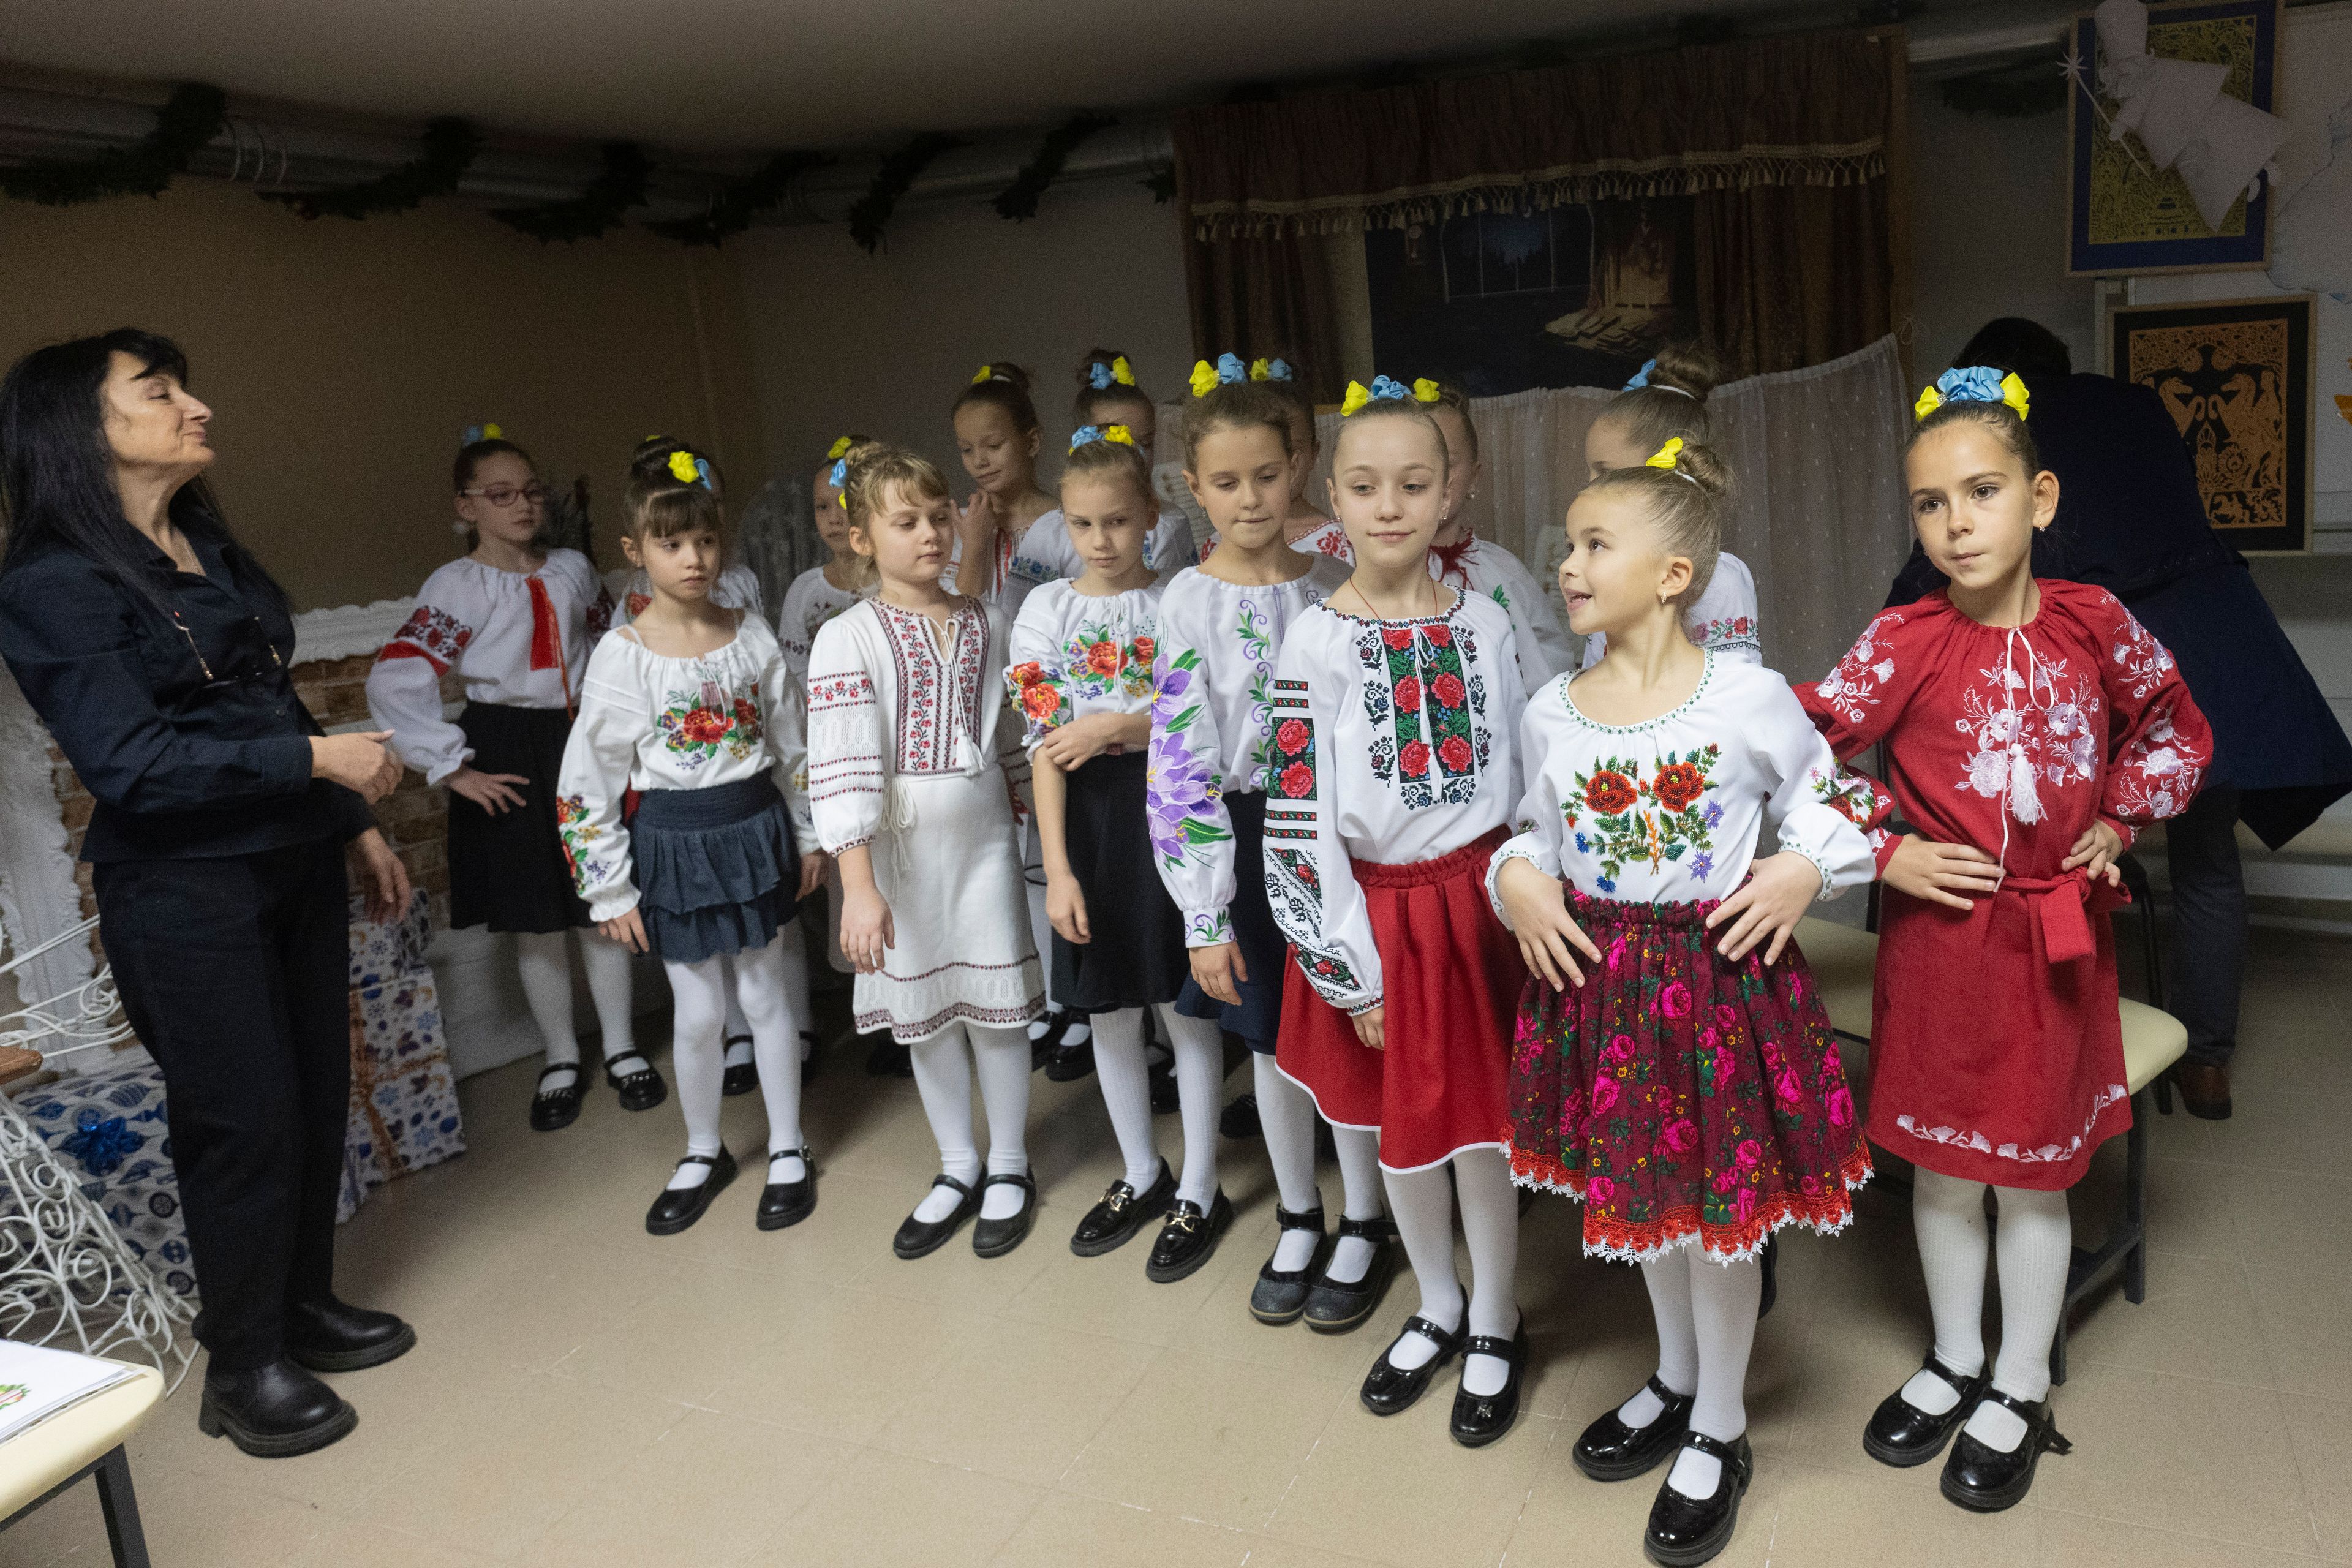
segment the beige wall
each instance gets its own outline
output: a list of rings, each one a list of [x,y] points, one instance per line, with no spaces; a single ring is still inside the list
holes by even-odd
[[[1077,357],[1097,344],[1127,351],[1146,390],[1163,401],[1180,395],[1192,361],[1176,214],[1131,181],[1115,180],[1052,189],[1036,220],[1013,225],[979,200],[914,210],[893,224],[885,250],[869,258],[839,226],[758,230],[735,242],[767,447],[780,468],[814,462],[833,438],[850,430],[912,446],[940,462],[962,490],[947,408],[982,363],[1006,356],[1032,371],[1048,440],[1045,481],[1050,487],[1067,434]]]
[[[656,428],[711,442],[730,469],[756,473],[764,468],[732,258],[631,233],[573,245],[541,246],[468,207],[440,203],[398,216],[306,223],[245,189],[186,179],[158,200],[126,199],[61,210],[10,202],[0,227],[0,273],[8,289],[0,351],[7,362],[41,342],[132,323],[176,337],[190,354],[194,389],[215,408],[215,481],[231,521],[305,609],[403,595],[463,546],[449,529],[448,466],[465,426],[494,419],[535,453],[551,484],[588,474],[600,541],[612,538],[631,446]]]

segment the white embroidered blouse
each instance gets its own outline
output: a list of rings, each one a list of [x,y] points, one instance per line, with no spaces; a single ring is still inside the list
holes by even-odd
[[[577,889],[597,921],[614,920],[638,903],[623,805],[626,791],[711,788],[770,773],[784,798],[801,849],[814,845],[806,794],[802,699],[772,632],[757,615],[740,610],[736,637],[710,653],[690,658],[657,656],[626,631],[604,638],[588,663],[578,715],[567,742],[558,786],[558,826]]]
[[[1228,911],[1236,886],[1236,858],[1226,794],[1267,792],[1274,729],[1274,681],[1277,658],[1289,627],[1346,582],[1348,567],[1318,556],[1304,574],[1280,585],[1238,585],[1191,568],[1179,573],[1160,594],[1147,791],[1148,826],[1161,882],[1182,913],[1189,947],[1214,945],[1234,941]]]
[[[1706,587],[1685,612],[1684,625],[1691,642],[1731,660],[1761,667],[1758,597],[1751,571],[1739,558],[1727,552],[1718,555],[1717,567]],[[1587,638],[1580,669],[1592,668],[1606,651],[1605,635],[1596,633]]]
[[[1024,728],[1024,745],[1032,751],[1051,731],[1093,712],[1138,713],[1152,705],[1160,588],[1158,584],[1102,597],[1082,594],[1071,579],[1056,579],[1039,585],[1026,599],[1010,636],[1010,667],[1004,674],[1009,697],[1016,705]]]
[[[804,683],[811,650],[816,633],[824,625],[858,602],[860,594],[835,587],[822,567],[814,567],[797,575],[787,589],[775,628],[787,662]]]
[[[1025,820],[1028,764],[1001,674],[1008,662],[1006,622],[1000,610],[967,596],[957,605],[943,640],[929,616],[871,597],[826,623],[814,640],[809,672],[809,794],[817,841],[830,854],[869,843],[890,821],[892,787],[902,778],[950,775],[975,778],[1002,764],[1011,795],[1008,809],[1016,820]]]
[[[1530,692],[1556,675],[1577,666],[1553,600],[1523,563],[1504,546],[1474,537],[1465,543],[1450,566],[1439,550],[1429,552],[1430,575],[1451,586],[1491,598],[1508,612],[1513,622],[1522,679]],[[1352,564],[1352,551],[1341,525],[1335,519],[1300,540],[1294,548],[1322,553]]]
[[[1658,718],[1631,727],[1601,724],[1576,708],[1570,676],[1553,679],[1529,700],[1519,732],[1527,788],[1517,808],[1518,834],[1497,850],[1488,871],[1489,897],[1508,924],[1495,882],[1507,858],[1523,858],[1588,895],[1653,905],[1720,900],[1738,889],[1759,850],[1759,827],[1776,831],[1778,848],[1803,855],[1821,872],[1822,900],[1876,876],[1875,856],[1852,813],[1869,814],[1873,796],[1867,783],[1847,776],[1779,673],[1707,650],[1698,687],[1684,703]]]
[[[591,647],[608,626],[613,605],[590,562],[577,552],[558,549],[530,574],[507,572],[464,557],[436,569],[418,592],[412,613],[380,652],[366,681],[366,696],[374,727],[393,732],[392,748],[404,763],[438,784],[474,755],[458,726],[445,717],[439,679],[453,668],[460,674],[467,701],[558,710],[576,704]]]
[[[1301,616],[1284,644],[1276,682],[1264,872],[1275,919],[1295,947],[1299,969],[1328,1002],[1353,1016],[1382,1005],[1382,964],[1352,860],[1403,865],[1431,860],[1462,848],[1508,822],[1519,792],[1514,740],[1524,700],[1510,616],[1489,598],[1456,591],[1445,614],[1423,619],[1385,621],[1345,616],[1324,605]]]

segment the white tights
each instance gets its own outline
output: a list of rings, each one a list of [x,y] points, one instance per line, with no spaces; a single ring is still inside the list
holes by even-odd
[[[573,994],[566,931],[514,934],[520,978],[532,1018],[542,1036],[549,1067],[578,1066],[581,1048],[573,1026]],[[581,958],[601,1030],[603,1053],[607,1063],[634,1054],[631,956],[627,949],[588,929],[579,932]],[[568,1087],[566,1080],[555,1079],[549,1087]]]
[[[1160,1161],[1154,1133],[1145,1044],[1145,1009],[1139,1007],[1093,1015],[1096,1067],[1101,1091],[1121,1149],[1127,1184],[1139,1196],[1157,1180]],[[1176,1195],[1207,1209],[1218,1186],[1216,1142],[1223,1081],[1223,1047],[1220,1031],[1213,1021],[1178,1015],[1171,1004],[1156,1009],[1171,1039],[1184,1141],[1183,1163]]]
[[[1302,1215],[1320,1205],[1321,1199],[1316,1182],[1316,1107],[1308,1091],[1281,1073],[1273,1056],[1253,1051],[1254,1085],[1262,1131],[1282,1208]],[[1378,1163],[1378,1136],[1375,1131],[1332,1127],[1344,1184],[1344,1217],[1362,1221],[1383,1215],[1381,1173]],[[1363,1278],[1374,1251],[1371,1242],[1347,1237],[1336,1245],[1324,1272],[1336,1283],[1354,1283]],[[1314,1231],[1282,1230],[1272,1263],[1278,1270],[1294,1271],[1306,1268],[1320,1237]]]
[[[732,955],[733,985],[727,984],[728,960],[718,956],[690,963],[665,961],[664,967],[674,994],[672,1062],[690,1153],[715,1157],[722,1148],[720,1127],[724,1054],[722,1037],[730,989],[749,1025],[760,1069],[761,1089],[769,1120],[768,1148],[771,1155],[802,1147],[797,1014],[792,998],[783,951],[787,931],[782,931],[767,947]],[[710,1166],[694,1163],[680,1165],[668,1185],[675,1190],[698,1186],[709,1178]],[[799,1181],[807,1172],[796,1156],[772,1160],[767,1177],[777,1182]]]
[[[1744,1384],[1754,1338],[1762,1282],[1760,1260],[1753,1258],[1728,1265],[1711,1260],[1694,1241],[1640,1266],[1652,1300],[1660,1344],[1658,1380],[1676,1394],[1695,1395],[1690,1429],[1729,1444],[1745,1433]],[[1686,1447],[1680,1452],[1668,1482],[1687,1496],[1703,1499],[1714,1495],[1721,1477],[1719,1460]],[[1659,1416],[1664,1405],[1646,1386],[1619,1409],[1619,1417],[1631,1426],[1644,1427]]]
[[[795,1058],[805,1059],[814,1042],[805,1026],[812,1019],[808,956],[802,920],[795,919],[779,930],[778,940],[783,965],[786,994],[801,1027],[795,1051]],[[743,1040],[754,1033],[740,1002],[733,976],[733,957],[730,955],[719,959],[726,980],[724,993],[727,1004],[723,1037],[729,1042]],[[731,1067],[755,1059],[755,1045],[729,1046],[725,1065]]]
[[[2000,1392],[2030,1404],[2045,1398],[2051,1385],[2050,1353],[2063,1306],[2073,1247],[2066,1192],[1994,1187],[1999,1220],[1995,1243],[2000,1287],[2002,1339],[1991,1382]],[[1987,1185],[1918,1168],[1914,1178],[1914,1225],[1935,1328],[1937,1360],[1958,1377],[1975,1376],[1986,1363],[1982,1327],[1988,1254],[1983,1201]],[[2026,1433],[2022,1420],[2005,1407],[1985,1401],[1966,1424],[1969,1434],[1999,1451],[2012,1451]],[[1922,1371],[1901,1391],[1906,1401],[1931,1414],[1943,1414],[1956,1403],[1956,1394],[1944,1381]]]
[[[1420,1316],[1450,1331],[1464,1328],[1465,1295],[1454,1270],[1453,1208],[1457,1196],[1474,1277],[1466,1310],[1468,1333],[1509,1339],[1520,1326],[1515,1289],[1518,1207],[1507,1160],[1497,1148],[1459,1151],[1446,1163],[1406,1173],[1383,1169],[1389,1202],[1421,1292]],[[1463,1387],[1475,1396],[1498,1393],[1507,1380],[1509,1367],[1500,1358],[1474,1354],[1464,1361]],[[1426,1363],[1438,1349],[1424,1334],[1406,1333],[1387,1353],[1391,1365],[1408,1371]]]
[[[920,1098],[939,1147],[941,1172],[971,1187],[982,1175],[982,1162],[973,1142],[972,1102],[975,1063],[989,1131],[988,1174],[1015,1175],[1028,1173],[1025,1137],[1032,1058],[1024,1027],[995,1028],[961,1021],[910,1047],[911,1065]],[[1026,1199],[1020,1188],[1000,1184],[987,1188],[981,1211],[982,1217],[999,1219],[1017,1215]],[[946,1218],[961,1200],[950,1188],[934,1186],[914,1211],[914,1217],[929,1224]]]

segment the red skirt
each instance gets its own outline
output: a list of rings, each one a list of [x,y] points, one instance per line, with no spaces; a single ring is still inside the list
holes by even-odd
[[[1832,1235],[1852,1220],[1851,1193],[1872,1171],[1833,1034],[1806,963],[1792,941],[1774,965],[1764,964],[1762,943],[1736,963],[1723,959],[1705,921],[1717,901],[1657,905],[1596,899],[1570,890],[1570,914],[1605,956],[1581,985],[1560,990],[1530,977],[1518,1016],[1505,1136],[1519,1184],[1565,1192],[1585,1203],[1585,1253],[1642,1262],[1695,1240],[1718,1262],[1753,1256],[1775,1229],[1795,1223]]]
[[[1286,987],[1276,1058],[1279,1069],[1311,1093],[1321,1114],[1334,1125],[1379,1131],[1381,1165],[1400,1173],[1436,1166],[1465,1149],[1497,1148],[1515,1003],[1528,976],[1516,942],[1486,902],[1486,874],[1492,853],[1507,837],[1499,827],[1477,841],[1433,860],[1398,866],[1353,860],[1353,874],[1362,889],[1383,971],[1383,1050],[1373,1051],[1360,1041],[1349,1016],[1326,1003],[1312,985],[1294,983]]]
[[[2030,1190],[2062,1190],[2075,1184],[2101,1142],[2128,1130],[2132,1121],[2120,1032],[2112,930],[2105,915],[2119,900],[2079,873],[2053,879],[2007,878],[1999,892],[1964,912],[1885,891],[1875,973],[1867,1132],[1873,1142],[1920,1166],[1951,1177]]]

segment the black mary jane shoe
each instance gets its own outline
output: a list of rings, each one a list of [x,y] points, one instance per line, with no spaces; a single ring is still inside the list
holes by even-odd
[[[919,1221],[912,1212],[898,1229],[892,1244],[895,1255],[903,1259],[919,1259],[940,1248],[979,1208],[979,1198],[973,1188],[961,1181],[943,1173],[934,1178],[933,1187],[945,1186],[961,1195],[954,1210],[939,1221]]]
[[[624,1110],[635,1112],[650,1110],[666,1102],[668,1093],[667,1082],[657,1069],[640,1052],[630,1050],[605,1061],[604,1070],[607,1085],[616,1091]],[[625,1061],[633,1058],[641,1064],[636,1069],[625,1073],[615,1072],[614,1061]]]
[[[1193,1275],[1211,1259],[1234,1215],[1234,1206],[1220,1186],[1206,1209],[1188,1200],[1178,1199],[1170,1210],[1146,1265],[1147,1279],[1154,1283],[1171,1284]]]
[[[1990,1513],[2006,1510],[2021,1501],[2030,1490],[2040,1456],[2044,1452],[2071,1454],[2072,1443],[2057,1432],[2049,1402],[2030,1403],[2019,1400],[1988,1385],[1981,1397],[2014,1411],[2023,1421],[2027,1430],[2015,1449],[2004,1452],[1991,1448],[1963,1429],[1956,1436],[1939,1486],[1946,1499],[1969,1510]]]
[[[1465,1377],[1470,1356],[1484,1355],[1505,1361],[1507,1369],[1503,1389],[1492,1394],[1475,1394],[1463,1388],[1457,1389],[1451,1417],[1451,1435],[1456,1443],[1468,1447],[1480,1447],[1495,1442],[1510,1429],[1519,1411],[1526,1363],[1528,1358],[1529,1346],[1523,1316],[1512,1337],[1471,1336],[1465,1341],[1462,1352]]]
[[[657,1236],[675,1235],[691,1226],[702,1216],[719,1191],[723,1190],[738,1174],[738,1166],[730,1152],[723,1146],[716,1157],[688,1153],[678,1163],[680,1168],[690,1163],[711,1166],[711,1173],[702,1184],[688,1189],[665,1189],[649,1207],[645,1223],[649,1233]]]
[[[1447,1331],[1417,1314],[1408,1320],[1399,1335],[1376,1361],[1363,1383],[1360,1396],[1362,1404],[1376,1415],[1394,1415],[1409,1408],[1421,1398],[1437,1373],[1460,1352],[1465,1338],[1460,1331]],[[1417,1332],[1437,1345],[1437,1352],[1419,1367],[1408,1371],[1396,1367],[1389,1357],[1402,1339]]]
[[[1094,1047],[1090,1020],[1087,1016],[1073,1013],[1044,1069],[1048,1081],[1062,1083],[1080,1080],[1095,1071]]]
[[[586,1088],[586,1068],[579,1063],[565,1063],[548,1066],[539,1076],[529,1115],[530,1126],[536,1131],[554,1131],[572,1125],[580,1115]],[[572,1075],[572,1083],[560,1087],[547,1088],[548,1078],[566,1071]]]
[[[738,1064],[726,1065],[722,1074],[722,1097],[738,1097],[756,1089],[759,1085],[759,1074],[755,1055]],[[748,1035],[728,1037],[722,1044],[722,1051],[730,1053],[739,1043],[749,1047],[753,1043]]]
[[[1654,1373],[1646,1381],[1647,1389],[1663,1404],[1661,1413],[1643,1427],[1630,1426],[1620,1415],[1623,1401],[1591,1422],[1576,1441],[1571,1453],[1572,1463],[1588,1478],[1601,1482],[1623,1481],[1645,1474],[1681,1447],[1695,1403],[1695,1395],[1675,1394]]]
[[[1177,1179],[1163,1159],[1151,1187],[1139,1194],[1125,1179],[1114,1180],[1101,1199],[1087,1212],[1073,1233],[1069,1247],[1076,1256],[1088,1258],[1105,1255],[1121,1247],[1138,1234],[1152,1215],[1162,1213],[1174,1197]]]
[[[1055,1054],[1075,1015],[1066,1009],[1050,1007],[1028,1026],[1027,1035],[1032,1049],[1032,1071],[1045,1066]]]
[[[1303,1315],[1307,1326],[1318,1332],[1335,1334],[1351,1331],[1369,1320],[1377,1310],[1396,1272],[1399,1246],[1395,1225],[1384,1216],[1365,1220],[1341,1219],[1335,1241],[1309,1290]],[[1328,1278],[1329,1262],[1339,1250],[1339,1242],[1353,1236],[1371,1242],[1373,1249],[1363,1276],[1353,1282],[1338,1282]]]
[[[227,1436],[243,1453],[258,1458],[287,1458],[311,1452],[340,1440],[354,1428],[359,1418],[355,1408],[310,1372],[283,1357],[267,1366],[247,1371],[206,1370],[197,1417],[200,1431],[211,1437]]]
[[[755,1222],[758,1230],[768,1231],[789,1227],[807,1218],[816,1205],[813,1157],[807,1145],[799,1148],[772,1152],[769,1157],[770,1176],[763,1188],[757,1210]],[[798,1181],[780,1182],[773,1178],[774,1162],[787,1157],[797,1157],[803,1164],[803,1174]]]
[[[1032,1230],[1037,1205],[1037,1194],[1033,1173],[1025,1172],[1019,1174],[990,1174],[983,1179],[981,1191],[983,1197],[988,1187],[1002,1184],[1021,1188],[1025,1197],[1022,1206],[1014,1215],[997,1220],[983,1215],[975,1222],[972,1239],[975,1255],[985,1259],[1002,1257],[1019,1247]]]
[[[1714,1495],[1703,1500],[1688,1498],[1667,1482],[1662,1484],[1645,1531],[1644,1549],[1651,1560],[1665,1568],[1696,1568],[1719,1554],[1735,1532],[1739,1504],[1753,1477],[1752,1451],[1746,1435],[1728,1444],[1702,1433],[1688,1432],[1680,1445],[1717,1458],[1722,1473]]]
[[[286,1357],[312,1373],[350,1373],[393,1362],[417,1343],[415,1329],[394,1314],[352,1306],[330,1295],[318,1301],[290,1305],[286,1310],[283,1335]]]
[[[1934,1415],[1906,1401],[1899,1389],[1880,1403],[1865,1428],[1862,1444],[1871,1458],[1894,1468],[1912,1468],[1937,1458],[1990,1387],[1989,1371],[1969,1378],[1958,1375],[1941,1363],[1930,1347],[1924,1361],[1924,1369],[1954,1389],[1958,1396],[1950,1410]]]
[[[1276,1269],[1273,1255],[1262,1267],[1247,1307],[1255,1320],[1269,1326],[1286,1326],[1303,1316],[1312,1288],[1312,1279],[1325,1260],[1328,1239],[1324,1210],[1319,1204],[1302,1214],[1283,1209],[1277,1201],[1276,1216],[1279,1232],[1311,1231],[1318,1238],[1303,1268],[1290,1270]],[[1276,1254],[1279,1255],[1280,1240],[1278,1237]]]

